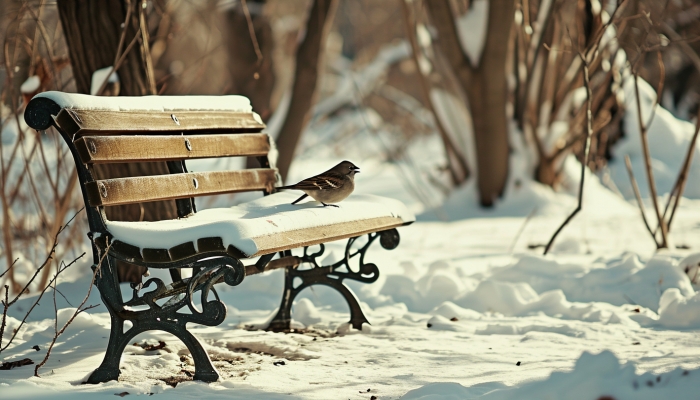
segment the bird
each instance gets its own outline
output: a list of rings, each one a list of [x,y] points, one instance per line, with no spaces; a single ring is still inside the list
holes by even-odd
[[[325,207],[329,206],[336,207],[340,207],[332,203],[337,203],[348,197],[354,191],[354,175],[360,172],[358,167],[349,161],[343,161],[332,168],[325,172],[301,181],[297,184],[279,187],[278,189],[300,190],[306,193],[290,204],[295,204],[302,200],[308,196],[321,203]]]

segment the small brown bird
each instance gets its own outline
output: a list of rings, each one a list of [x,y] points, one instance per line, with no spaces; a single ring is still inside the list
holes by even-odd
[[[294,185],[280,187],[277,189],[291,189],[304,191],[306,193],[290,204],[295,204],[309,196],[318,201],[325,206],[339,207],[333,203],[337,203],[348,197],[354,191],[354,175],[360,172],[358,167],[348,161],[343,161],[324,173],[318,175],[304,180]]]

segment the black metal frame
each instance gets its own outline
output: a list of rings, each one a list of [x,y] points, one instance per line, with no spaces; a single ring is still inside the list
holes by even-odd
[[[192,355],[195,366],[194,379],[210,382],[218,380],[219,376],[208,355],[197,338],[187,330],[186,324],[190,322],[210,326],[218,326],[226,317],[226,308],[213,286],[221,281],[233,287],[240,284],[246,274],[246,269],[240,260],[246,256],[231,246],[226,249],[210,246],[208,250],[182,256],[178,259],[149,259],[129,253],[131,246],[115,241],[105,225],[106,215],[103,207],[90,207],[85,184],[94,180],[90,170],[81,161],[72,139],[54,120],[62,108],[49,98],[35,98],[26,107],[25,120],[30,127],[42,131],[54,126],[61,135],[69,148],[75,163],[90,229],[88,236],[92,242],[93,260],[92,270],[96,272],[95,284],[111,317],[111,328],[108,346],[102,363],[88,378],[88,383],[99,383],[118,379],[120,358],[124,349],[136,335],[151,330],[161,330],[173,334],[185,344]],[[364,258],[371,244],[378,238],[385,249],[395,249],[399,243],[399,235],[395,228],[381,232],[369,233],[367,242],[357,250],[351,250],[358,237],[348,239],[343,259],[329,266],[320,266],[317,260],[326,250],[322,243],[318,251],[311,253],[308,247],[303,248],[302,264],[309,264],[311,269],[299,269],[295,266],[285,268],[285,287],[279,311],[267,329],[277,331],[289,331],[293,299],[304,289],[313,285],[324,285],[334,288],[344,297],[350,308],[350,322],[354,328],[359,329],[368,322],[353,292],[342,282],[347,279],[370,283],[376,281],[379,275],[378,267],[372,263],[365,263]],[[151,278],[142,283],[132,285],[132,298],[125,302],[122,297],[116,265],[116,259],[148,268],[169,269],[173,282],[168,286],[159,278]],[[178,216],[183,217],[196,211],[193,199],[177,200]],[[184,162],[168,162],[169,173],[187,172]],[[262,256],[256,264],[257,270],[263,272],[275,253]],[[192,268],[192,278],[181,279],[179,268]],[[258,157],[262,167],[270,167],[268,157]],[[358,259],[358,269],[352,270],[350,263]],[[280,252],[280,256],[291,256],[291,250]],[[198,308],[195,301],[197,294],[202,309]],[[125,331],[126,321],[133,325]],[[303,282],[295,287],[298,278]],[[167,254],[167,250],[155,250]],[[143,290],[153,287],[152,291]]]
[[[186,329],[186,323],[191,322],[209,326],[219,325],[226,317],[226,307],[212,286],[222,280],[232,286],[238,285],[245,277],[245,269],[241,261],[227,255],[219,255],[221,257],[194,262],[194,277],[179,282],[185,290],[172,292],[168,295],[169,299],[161,306],[155,301],[170,289],[159,278],[150,278],[144,284],[132,285],[133,295],[128,302],[123,301],[117,278],[116,266],[112,257],[105,257],[106,261],[92,267],[101,269],[96,275],[96,284],[100,292],[101,297],[110,314],[111,320],[111,328],[109,341],[103,362],[89,377],[88,383],[97,383],[119,379],[119,363],[123,350],[136,335],[151,330],[160,330],[168,332],[180,339],[187,347],[191,354],[195,365],[194,379],[210,382],[218,380],[219,376],[208,355],[197,338]],[[200,295],[201,311],[194,301],[197,291]],[[150,287],[154,283],[155,290],[141,294],[141,289]],[[133,325],[125,332],[124,325],[127,320]],[[170,268],[175,268],[179,264],[186,266],[184,262],[176,262]],[[146,306],[146,310],[135,310],[136,306]],[[214,294],[214,300],[210,299],[210,294]],[[189,313],[179,311],[186,308]],[[155,265],[146,263],[150,268]]]
[[[367,251],[373,242],[378,238],[382,247],[389,250],[396,248],[399,244],[400,238],[396,229],[367,234],[367,242],[361,247],[353,252],[352,247],[358,237],[348,238],[343,259],[329,266],[320,266],[316,260],[325,252],[325,245],[320,243],[320,249],[313,253],[309,253],[309,247],[304,247],[302,261],[311,265],[311,269],[285,268],[285,286],[280,306],[277,313],[268,326],[268,330],[279,331],[288,331],[291,327],[291,311],[294,299],[303,290],[314,285],[324,285],[332,288],[339,292],[345,299],[350,309],[350,322],[354,329],[362,330],[362,323],[369,323],[363,312],[355,295],[349,287],[342,282],[347,279],[368,283],[376,281],[379,276],[379,270],[375,263],[365,263],[364,259]],[[351,269],[351,260],[359,255],[357,270]],[[280,256],[291,255],[291,251],[287,251]],[[300,281],[299,285],[295,285],[295,281]]]

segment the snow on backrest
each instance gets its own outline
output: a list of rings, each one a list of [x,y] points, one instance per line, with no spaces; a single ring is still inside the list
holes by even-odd
[[[228,111],[246,113],[252,112],[252,106],[246,97],[238,95],[216,96],[142,96],[138,97],[122,96],[92,96],[83,94],[49,91],[38,94],[34,98],[47,98],[53,101],[62,108],[88,110],[121,111]]]

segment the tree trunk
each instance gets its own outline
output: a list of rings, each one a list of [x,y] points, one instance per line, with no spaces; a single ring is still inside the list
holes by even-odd
[[[301,133],[310,116],[311,107],[314,101],[319,73],[322,63],[323,48],[338,2],[337,0],[314,0],[307,22],[305,35],[297,50],[296,65],[294,81],[290,103],[286,116],[277,141],[277,146],[279,150],[279,155],[277,166],[283,180],[286,179]]]
[[[121,51],[123,52],[136,34],[140,45],[133,47],[117,70],[120,81],[120,95],[137,96],[155,94],[152,67],[147,47],[148,33],[139,31],[141,12],[145,11],[138,0],[103,0],[99,1],[83,0],[58,0],[57,4],[64,33],[68,47],[73,74],[78,93],[90,93],[92,73],[99,69],[112,66],[115,61],[122,33],[122,25],[127,30]],[[177,210],[174,201],[163,201],[112,207],[106,209],[109,220],[132,221],[152,221],[177,218]],[[169,173],[166,162],[153,163],[111,164],[101,165],[94,171],[100,179],[131,176],[160,175]],[[120,281],[141,282],[141,276],[145,269],[131,265],[119,265]],[[130,20],[125,22],[129,5],[131,9]]]
[[[479,65],[474,67],[462,50],[458,37],[459,36],[449,0],[433,0],[425,2],[435,26],[439,33],[438,44],[458,79],[468,99],[472,118],[477,160],[477,182],[480,195],[480,201],[483,206],[492,206],[494,202],[503,192],[508,174],[509,158],[508,125],[506,111],[507,94],[506,77],[506,58],[508,47],[508,41],[514,18],[515,0],[490,0],[486,41]]]

